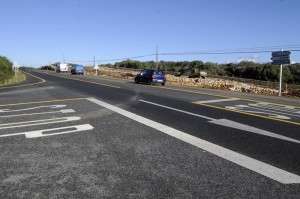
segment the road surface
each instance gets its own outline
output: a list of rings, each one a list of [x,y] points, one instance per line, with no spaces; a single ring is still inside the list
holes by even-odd
[[[300,99],[294,99],[179,86],[134,84],[132,80],[127,80],[89,76],[73,76],[69,74],[60,74],[49,71],[34,71],[27,74],[28,80],[21,84],[0,89],[0,177],[1,181],[0,198],[7,198],[300,198]]]

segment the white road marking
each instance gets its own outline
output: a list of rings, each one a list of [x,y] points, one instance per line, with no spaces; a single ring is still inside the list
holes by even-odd
[[[217,120],[209,121],[209,123],[211,123],[219,125],[237,129],[249,132],[266,136],[279,139],[296,143],[300,144],[300,141],[295,139],[294,139],[284,136],[267,131],[250,126],[246,125],[236,122],[225,119],[221,119]]]
[[[282,106],[272,104],[264,103],[256,103],[254,104],[249,104],[250,106],[261,107],[266,108],[264,109],[269,109],[278,111],[282,111],[292,113],[294,113],[299,114],[297,113],[299,109],[294,108],[296,107]]]
[[[205,116],[189,112],[174,108],[166,106],[151,102],[143,100],[140,100],[138,101],[146,103],[161,107],[172,110],[183,113],[198,117],[209,120],[214,120],[216,119]]]
[[[72,113],[76,112],[72,109],[65,109],[58,111],[46,112],[34,113],[26,114],[10,115],[0,116],[0,118],[4,118],[17,117],[27,116],[36,115],[50,114],[59,113]]]
[[[211,103],[223,102],[232,101],[236,101],[241,99],[238,98],[231,98],[227,99],[221,99],[213,100],[199,101],[193,103],[199,104],[203,104],[206,103],[204,104]]]
[[[0,138],[5,137],[16,136],[21,135],[25,135],[26,138],[33,138],[50,136],[71,133],[82,131],[92,130],[94,127],[89,124],[85,124],[83,125],[79,125],[63,127],[59,128],[47,129],[42,130],[25,132],[10,134],[0,135]],[[51,133],[51,131],[55,131],[55,133]],[[43,134],[43,133],[47,133],[48,134]],[[67,130],[69,131],[63,131],[66,130]],[[67,129],[72,129],[70,130]],[[56,132],[59,131],[61,132]]]
[[[92,102],[110,110],[133,120],[157,130],[164,133],[188,143],[211,153],[217,156],[239,165],[255,172],[284,184],[300,183],[300,176],[294,174],[273,166],[238,153],[217,145],[206,141],[202,139],[195,137],[183,132],[168,126],[159,123],[141,116],[135,114],[117,107],[94,98],[88,98],[88,100]]]
[[[261,112],[265,110],[257,111],[253,111],[242,109],[243,108],[253,108],[246,105],[238,105],[234,106],[225,106],[225,108],[229,109],[236,110],[248,113],[253,113],[267,115],[270,117],[275,118],[289,120],[292,118],[282,115],[281,115],[265,112],[267,111],[263,112]],[[283,114],[285,114],[284,112]]]
[[[82,125],[71,126],[58,128],[50,129],[36,131],[28,132],[25,133],[25,137],[28,138],[46,137],[47,136],[59,135],[64,134],[77,132],[91,130],[95,128],[89,124],[84,124]],[[64,131],[53,133],[51,133],[51,131],[64,130],[66,129],[74,129],[72,130]],[[48,134],[43,134],[43,133],[47,133]]]
[[[12,123],[0,124],[0,130],[3,129],[16,128],[20,127],[33,126],[46,124],[59,123],[72,121],[76,121],[82,119],[79,117],[63,117],[59,118],[48,119],[38,120],[30,121],[20,122]]]
[[[40,106],[28,108],[22,109],[13,110],[9,109],[0,109],[0,113],[14,112],[18,112],[23,111],[36,109],[43,108],[63,108],[67,106],[65,105],[49,105],[45,106]]]
[[[142,102],[165,108],[168,109],[176,111],[190,115],[206,119],[210,120],[212,120],[208,122],[211,123],[224,126],[231,128],[238,129],[243,131],[247,131],[253,133],[262,135],[274,138],[292,142],[300,144],[300,141],[295,139],[294,139],[267,131],[253,127],[236,122],[230,120],[224,119],[216,119],[193,113],[170,107],[147,101],[143,100],[139,100]]]
[[[225,108],[241,110],[247,112],[252,112],[254,111],[250,111],[241,109],[242,108],[248,108],[256,110],[259,110],[260,112],[255,112],[257,113],[272,114],[276,113],[274,114],[281,116],[280,114],[285,115],[296,117],[300,117],[300,115],[297,115],[285,112],[276,111],[272,109],[271,110],[263,107],[253,107],[252,108],[253,104],[248,104],[250,105],[241,105],[229,106],[225,106]],[[264,112],[261,112],[262,110]]]

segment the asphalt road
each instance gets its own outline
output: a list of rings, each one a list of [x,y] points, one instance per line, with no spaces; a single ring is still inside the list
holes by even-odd
[[[48,71],[34,71],[27,74],[28,80],[18,85],[0,89],[0,198],[300,198],[300,99],[283,98],[215,90],[168,85],[164,86],[150,86],[142,84],[135,84],[129,80],[60,74]]]

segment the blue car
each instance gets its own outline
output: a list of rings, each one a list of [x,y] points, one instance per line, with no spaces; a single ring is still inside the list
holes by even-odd
[[[140,82],[144,83],[148,83],[150,85],[154,83],[159,83],[164,86],[166,82],[166,78],[164,72],[162,70],[156,69],[145,69],[140,72],[140,73],[136,75],[134,79],[135,83],[140,83]]]
[[[81,75],[79,74],[83,75],[84,73],[84,66],[80,65],[73,65],[71,69],[71,74],[74,75],[78,74]]]

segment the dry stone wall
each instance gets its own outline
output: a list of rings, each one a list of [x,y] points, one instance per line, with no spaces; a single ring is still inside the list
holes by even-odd
[[[207,88],[220,89],[240,92],[244,92],[260,94],[274,95],[278,95],[278,89],[271,88],[264,86],[257,85],[255,80],[252,81],[254,83],[248,83],[252,80],[248,80],[247,83],[241,82],[219,77],[197,78],[190,78],[186,76],[182,76],[178,77],[171,74],[166,74],[167,83],[170,84],[181,85],[197,87]],[[133,79],[135,75],[139,73],[140,70],[116,69],[117,68],[100,67],[98,72],[98,76],[107,77],[111,77],[129,79]],[[283,91],[283,95],[291,95],[295,97],[300,97],[300,90],[294,90],[292,91]],[[95,74],[95,71],[87,71],[87,74]],[[283,85],[283,89],[285,89],[284,87]]]

